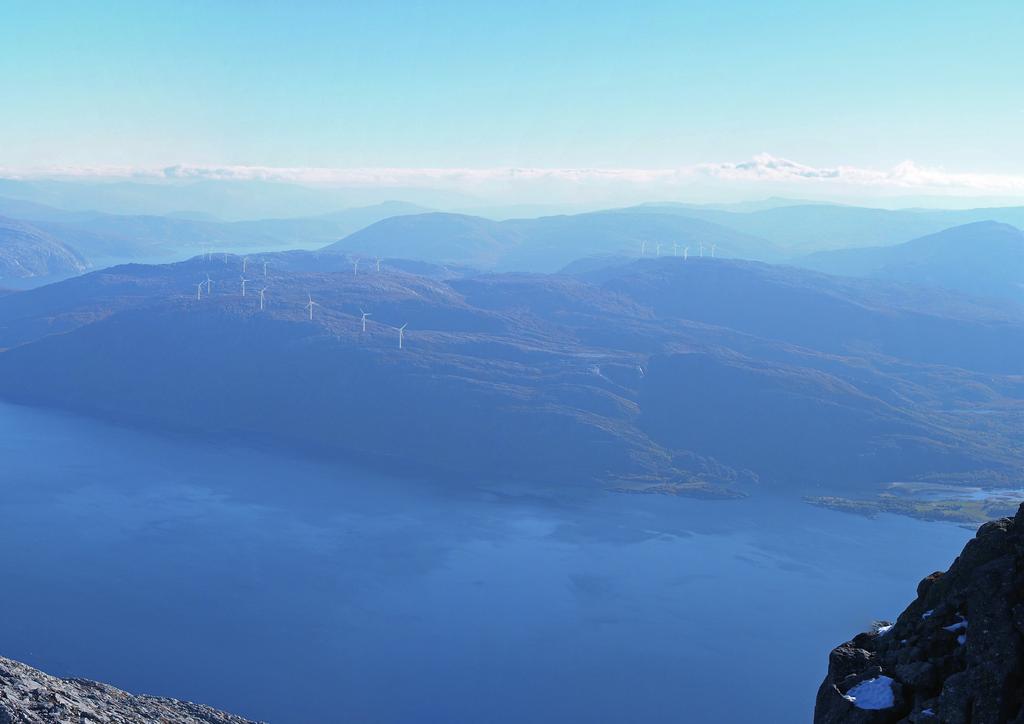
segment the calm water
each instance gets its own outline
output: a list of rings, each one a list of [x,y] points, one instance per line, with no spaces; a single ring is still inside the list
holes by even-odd
[[[711,502],[577,490],[550,493],[485,485],[469,489],[403,481],[241,449],[208,446],[120,429],[52,412],[0,405],[0,570],[2,574],[0,653],[58,674],[102,679],[127,689],[196,700],[275,722],[808,722],[829,649],[878,618],[894,616],[911,600],[920,577],[949,563],[972,533],[954,526],[887,517],[872,521],[780,499]]]

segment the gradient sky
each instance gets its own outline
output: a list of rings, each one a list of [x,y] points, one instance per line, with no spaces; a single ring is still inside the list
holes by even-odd
[[[816,166],[890,167],[905,160],[959,171],[1012,174],[1024,173],[1023,3],[1019,2],[594,2],[304,2],[49,2],[3,0],[0,30],[0,166],[10,168],[88,165],[160,166],[181,163],[309,167],[421,167],[666,168],[706,162],[742,161],[762,152]]]

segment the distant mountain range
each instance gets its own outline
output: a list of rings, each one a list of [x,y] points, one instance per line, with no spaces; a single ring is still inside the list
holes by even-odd
[[[58,406],[123,422],[293,448],[432,477],[511,478],[556,484],[585,480],[630,490],[725,496],[751,491],[755,482],[791,490],[850,489],[925,476],[991,482],[1020,478],[1024,456],[1017,438],[1024,359],[1024,316],[957,296],[882,282],[836,278],[804,270],[726,259],[651,258],[570,274],[481,274],[388,259],[355,267],[351,256],[292,252],[249,259],[246,296],[241,293],[242,258],[203,256],[172,265],[116,267],[0,299],[0,396],[23,403]],[[401,351],[397,328],[407,323]]]
[[[173,214],[165,216],[130,216],[81,211],[70,212],[30,202],[0,198],[0,214],[8,213],[28,222],[97,265],[135,261],[172,261],[206,249],[229,251],[278,249],[299,246],[315,248],[381,219],[426,211],[421,207],[400,202],[388,202],[369,207],[346,209],[317,217],[227,222],[205,219],[198,214]]]
[[[981,221],[949,229],[901,244],[890,246],[840,250],[813,254],[799,261],[801,266],[836,274],[843,274],[955,289],[979,296],[1004,298],[1024,303],[1024,232],[1010,225],[988,221]]]
[[[82,273],[87,267],[86,261],[73,250],[43,230],[27,223],[0,216],[0,284],[16,285],[27,280],[40,280],[60,278]]]
[[[979,221],[996,221],[1020,227],[1024,226],[1024,207],[983,208],[963,210],[890,210],[826,204],[783,205],[741,213],[735,211],[673,204],[647,205],[624,210],[647,213],[654,209],[712,222],[766,240],[783,248],[793,257],[818,251],[857,247],[890,245],[904,242],[952,227]]]
[[[389,202],[306,217],[223,221],[202,210],[169,212],[164,215],[122,215],[56,208],[32,200],[0,197],[0,213],[32,227],[37,238],[48,240],[36,259],[48,258],[63,269],[57,276],[78,273],[73,266],[59,265],[54,243],[86,265],[99,267],[132,261],[169,262],[203,251],[257,253],[293,248],[322,248],[322,253],[412,259],[425,263],[497,271],[555,272],[573,263],[593,268],[614,266],[639,257],[701,255],[734,258],[789,263],[827,272],[937,286],[1017,302],[1021,301],[1021,260],[1017,232],[1003,222],[1024,223],[1024,207],[962,210],[885,210],[776,199],[740,204],[700,205],[674,203],[646,204],[622,209],[498,221],[478,216],[437,212],[403,202]],[[72,187],[78,200],[91,185],[13,185],[29,196],[60,199]],[[145,184],[129,184],[124,193],[157,194]],[[215,185],[218,194],[240,193],[249,186]],[[987,250],[961,259],[959,244]],[[11,188],[11,183],[0,180],[0,188]]]
[[[714,223],[651,210],[645,213],[608,211],[562,216],[494,221],[480,217],[442,213],[419,214],[382,220],[324,248],[325,252],[419,258],[438,263],[454,262],[485,269],[553,272],[581,257],[596,255],[663,256],[683,256],[686,252],[695,257],[703,253],[709,257],[714,252],[717,256],[765,260],[779,259],[783,253],[771,243]]]

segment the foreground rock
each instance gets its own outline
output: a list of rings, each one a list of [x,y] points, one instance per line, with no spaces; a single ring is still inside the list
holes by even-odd
[[[219,711],[206,706],[165,698],[130,694],[105,684],[82,679],[62,679],[54,677],[19,662],[0,657],[0,724],[33,724],[73,722],[148,723],[160,722],[188,724],[253,724],[249,720]]]
[[[917,597],[892,626],[883,625],[873,632],[861,634],[831,651],[827,675],[818,692],[814,720],[816,724],[847,723],[931,722],[985,724],[1024,722],[1024,504],[1014,517],[985,523],[946,573],[936,572],[919,583]]]

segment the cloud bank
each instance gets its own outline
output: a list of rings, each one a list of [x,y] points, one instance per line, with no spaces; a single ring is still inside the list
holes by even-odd
[[[852,166],[816,167],[763,153],[743,162],[705,163],[676,168],[647,169],[567,168],[336,168],[182,164],[160,168],[110,167],[52,167],[33,169],[0,168],[1,177],[20,179],[44,178],[191,181],[257,181],[335,187],[381,188],[441,188],[474,192],[532,186],[547,189],[621,189],[629,186],[647,193],[659,190],[669,191],[704,184],[758,186],[814,191],[915,192],[973,195],[984,194],[1024,195],[1024,175],[960,172],[921,166],[909,160],[888,169],[874,169]]]

